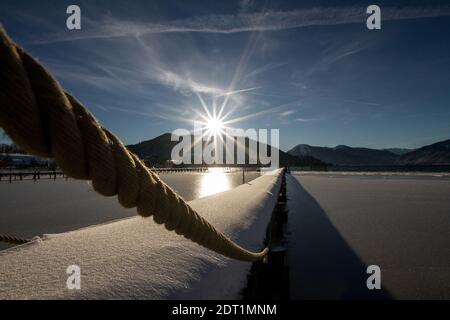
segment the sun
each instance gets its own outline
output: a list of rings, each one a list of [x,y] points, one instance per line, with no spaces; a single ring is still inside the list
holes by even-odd
[[[209,132],[214,135],[221,133],[224,127],[224,124],[222,120],[218,118],[212,117],[208,119],[206,123],[206,126]]]

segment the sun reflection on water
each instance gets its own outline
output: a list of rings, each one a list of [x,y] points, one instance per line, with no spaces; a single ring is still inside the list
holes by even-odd
[[[204,197],[231,189],[231,185],[229,177],[228,177],[225,169],[221,168],[209,168],[207,173],[205,173],[202,177],[200,185],[200,197]]]

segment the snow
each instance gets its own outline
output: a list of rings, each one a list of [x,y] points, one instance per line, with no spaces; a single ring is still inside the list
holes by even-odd
[[[229,259],[212,252],[155,224],[152,220],[139,217],[132,217],[110,223],[59,234],[47,235],[28,244],[16,247],[0,252],[0,299],[237,299],[246,284],[246,279],[252,264]],[[276,200],[281,179],[278,175],[265,175],[237,188],[190,202],[193,208],[220,230],[244,247],[253,250],[260,250],[263,246],[267,228]],[[81,290],[69,290],[66,286],[67,277],[66,270],[69,265],[78,265],[81,269]]]

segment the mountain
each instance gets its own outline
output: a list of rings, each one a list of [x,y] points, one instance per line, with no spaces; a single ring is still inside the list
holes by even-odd
[[[174,146],[178,144],[178,141],[171,141],[171,133],[165,133],[153,139],[149,140],[143,141],[137,144],[127,146],[128,149],[137,155],[142,159],[151,163],[161,163],[167,160],[171,160],[171,152]]]
[[[398,148],[385,148],[387,149],[382,149],[388,151],[389,151],[397,155],[401,155],[414,151],[415,149]]]
[[[137,144],[127,146],[129,150],[138,155],[142,159],[146,161],[152,165],[165,163],[167,161],[171,159],[171,154],[172,150],[180,141],[171,141],[171,133],[165,133],[153,139],[144,141]],[[280,166],[323,166],[326,164],[321,161],[310,156],[295,156],[279,150],[279,158]],[[248,151],[249,139],[246,137],[246,154],[248,157]],[[224,148],[224,157],[226,156],[226,152]],[[194,141],[193,137],[190,141]],[[270,153],[270,145],[268,149]],[[235,160],[236,158],[236,151],[235,153]]]
[[[388,165],[396,163],[398,156],[390,151],[365,148],[355,148],[343,145],[340,145],[333,148],[312,146],[304,144],[300,144],[288,151],[289,154],[297,156],[311,156],[327,163],[341,165]]]
[[[279,150],[279,156],[280,166],[284,167],[285,166],[308,166],[325,167],[326,163],[314,157],[308,156],[298,156],[292,155],[283,151]]]
[[[384,149],[357,148],[341,145],[332,148],[312,146],[305,144],[299,144],[287,152],[279,151],[280,166],[322,166],[326,163],[341,165],[423,165],[450,164],[450,139],[414,150],[398,148]],[[127,146],[129,149],[143,159],[153,165],[157,163],[163,163],[171,159],[172,148],[180,142],[171,140],[171,133],[166,133],[153,139]],[[248,139],[246,139],[247,152],[248,152]]]
[[[289,154],[297,156],[311,156],[327,163],[338,165],[427,165],[450,164],[450,139],[427,146],[415,150],[398,148],[382,149],[358,148],[340,145],[333,148],[327,147],[318,147],[305,144],[300,144],[288,151]]]
[[[420,148],[408,153],[401,156],[399,161],[403,164],[418,165],[434,165],[443,164],[450,165],[450,139],[443,141],[439,142]]]

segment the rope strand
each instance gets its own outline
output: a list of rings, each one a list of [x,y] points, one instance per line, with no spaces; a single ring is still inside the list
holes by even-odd
[[[161,180],[155,172],[146,167],[140,159],[126,148],[116,136],[101,126],[93,115],[77,100],[63,89],[60,85],[43,66],[9,38],[4,29],[0,26],[0,125],[12,140],[27,152],[39,156],[54,158],[59,167],[71,178],[86,180],[91,180],[94,190],[104,196],[118,196],[119,203],[126,208],[136,207],[138,214],[144,217],[152,216],[155,222],[205,247],[230,258],[251,262],[261,260],[268,252],[267,248],[260,252],[252,252],[242,248],[217,230],[186,203],[180,196]]]
[[[17,237],[0,234],[0,242],[4,242],[18,245],[27,243],[31,241],[30,239],[19,238]]]

